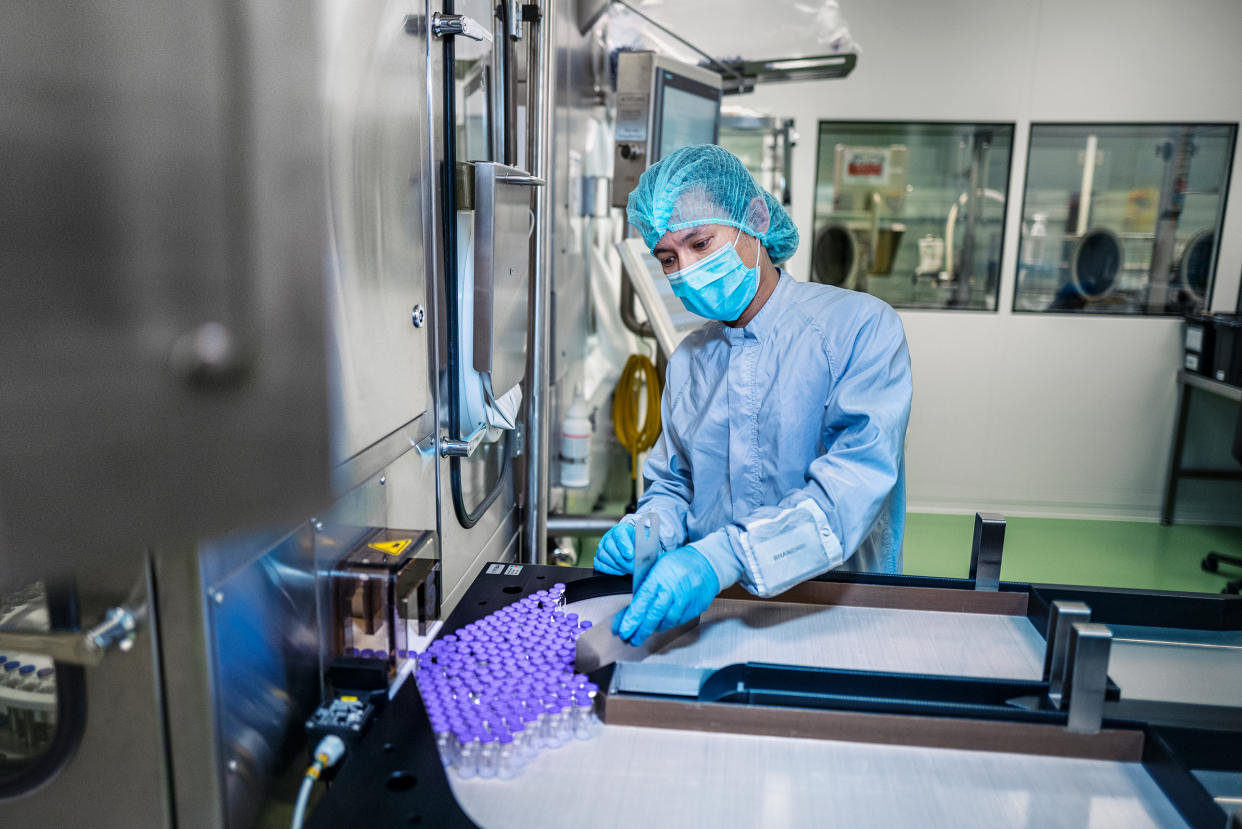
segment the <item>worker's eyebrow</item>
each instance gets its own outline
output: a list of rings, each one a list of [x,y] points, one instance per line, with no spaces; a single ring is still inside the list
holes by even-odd
[[[695,227],[687,230],[677,241],[681,244],[685,244],[690,242],[698,236],[705,232],[703,228],[699,227]],[[671,248],[661,245],[652,250],[652,254],[658,256],[661,252],[668,253],[673,252]]]

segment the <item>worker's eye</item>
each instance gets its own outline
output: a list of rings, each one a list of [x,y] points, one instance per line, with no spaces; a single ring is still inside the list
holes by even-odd
[[[696,240],[693,244],[693,246],[696,250],[701,251],[706,250],[711,240],[711,237],[707,237],[699,240]]]

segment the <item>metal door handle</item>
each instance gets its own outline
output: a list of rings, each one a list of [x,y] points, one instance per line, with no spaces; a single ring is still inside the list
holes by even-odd
[[[515,185],[536,186],[545,186],[546,180],[530,175],[498,175],[494,179]]]
[[[447,435],[441,436],[440,447],[440,457],[454,457],[467,458],[472,457],[486,435],[487,427],[483,426],[476,429],[472,434],[461,439],[454,439]]]

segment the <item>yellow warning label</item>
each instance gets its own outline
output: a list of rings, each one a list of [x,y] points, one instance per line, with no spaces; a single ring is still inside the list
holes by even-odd
[[[397,556],[403,553],[412,543],[412,539],[407,538],[382,542],[368,543],[368,547],[385,553],[393,556]]]

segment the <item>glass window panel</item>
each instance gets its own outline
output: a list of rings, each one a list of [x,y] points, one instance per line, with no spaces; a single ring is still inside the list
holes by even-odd
[[[793,121],[723,107],[718,143],[738,157],[760,185],[781,203],[787,206],[791,203],[788,176],[789,151],[798,136],[793,131]]]
[[[1034,124],[1031,131],[1014,304],[1015,311],[1127,314],[1181,314],[1203,308],[1209,303],[1217,255],[1217,247],[1237,125],[1101,124]]]
[[[500,161],[498,148],[492,147],[491,122],[492,92],[491,87],[492,60],[499,60],[499,47],[485,41],[476,41],[463,37],[455,39],[455,78],[458,95],[456,104],[458,135],[457,157],[459,161]],[[463,0],[459,4],[458,13],[464,14],[489,27],[493,20],[493,9],[480,0]]]
[[[900,308],[996,310],[1006,203],[1014,125],[986,123],[844,122],[820,121],[819,129],[811,279],[871,293]]]

